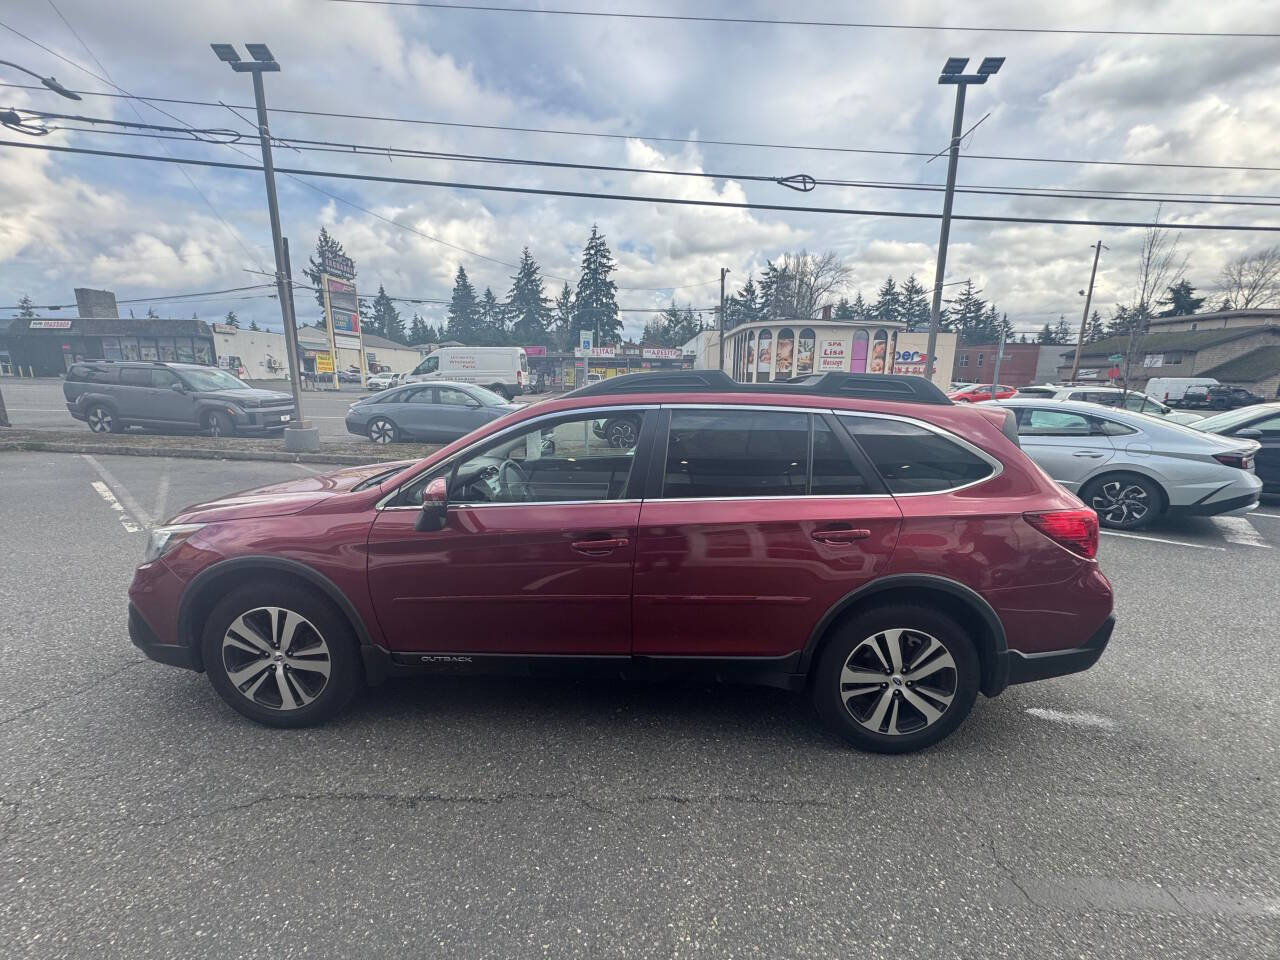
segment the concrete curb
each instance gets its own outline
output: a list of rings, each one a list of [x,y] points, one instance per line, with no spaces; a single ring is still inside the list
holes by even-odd
[[[267,451],[181,447],[148,447],[119,444],[110,445],[87,442],[65,442],[0,438],[0,451],[37,451],[80,454],[95,454],[216,460],[288,462],[336,465],[361,465],[380,462],[378,456],[366,457],[351,454],[331,453],[295,453],[279,451]]]

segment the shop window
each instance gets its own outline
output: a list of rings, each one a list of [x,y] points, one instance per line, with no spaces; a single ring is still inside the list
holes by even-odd
[[[773,333],[769,330],[762,330],[759,335],[757,351],[757,368],[755,380],[759,382],[766,382],[771,379],[773,362]]]
[[[813,373],[816,338],[815,331],[811,328],[802,328],[796,345],[795,362],[795,372],[798,377]]]
[[[122,359],[120,338],[116,337],[105,337],[101,338],[102,350],[103,359],[118,360]]]
[[[753,330],[748,333],[747,338],[745,369],[743,379],[744,382],[752,382],[754,378],[756,366],[756,332]]]
[[[786,380],[790,378],[793,365],[794,345],[794,331],[790,328],[784,328],[779,331],[777,341],[773,380]]]
[[[168,362],[177,362],[177,350],[174,338],[158,338],[159,359]]]
[[[211,344],[203,339],[196,339],[194,342],[194,362],[207,365],[212,365],[213,359]]]
[[[874,339],[871,345],[871,352],[867,372],[875,374],[881,374],[886,372],[888,341],[888,331],[883,328],[876,330]]]
[[[128,337],[120,338],[122,359],[128,361],[137,361],[141,359],[139,344],[137,338]]]
[[[853,337],[850,366],[850,372],[857,373],[866,372],[869,343],[869,335],[867,330],[862,329],[855,332]]]
[[[176,338],[176,349],[178,361],[190,363],[195,361],[193,346],[191,338]]]
[[[144,361],[154,361],[160,359],[159,349],[156,339],[152,338],[139,338],[140,354],[140,359]]]

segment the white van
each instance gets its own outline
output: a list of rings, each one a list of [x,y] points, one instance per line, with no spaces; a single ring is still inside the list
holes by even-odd
[[[1159,399],[1168,404],[1175,405],[1181,400],[1188,387],[1195,385],[1218,386],[1218,382],[1215,378],[1195,377],[1159,377],[1148,380],[1144,392],[1148,395]]]
[[[525,351],[522,347],[441,347],[427,357],[405,378],[403,382],[416,382],[443,380],[468,383],[486,387],[509,400],[523,393],[528,383],[528,363]]]

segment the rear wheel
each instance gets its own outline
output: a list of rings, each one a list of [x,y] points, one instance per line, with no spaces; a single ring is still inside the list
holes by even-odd
[[[213,410],[205,414],[202,420],[202,424],[205,432],[211,437],[234,436],[234,423],[228,415],[220,411]]]
[[[378,417],[371,421],[368,427],[368,432],[370,439],[377,444],[384,445],[396,442],[398,438],[398,431],[394,423],[385,417]]]
[[[96,433],[119,433],[126,427],[118,418],[112,408],[102,404],[94,404],[86,412],[86,421],[90,430]]]
[[[348,623],[329,602],[308,588],[292,583],[267,581],[238,587],[214,607],[206,622],[202,646],[205,667],[214,688],[233,709],[262,724],[283,727],[298,727],[322,722],[341,710],[364,685],[356,639]]]
[[[972,640],[955,621],[938,611],[906,606],[888,606],[870,609],[844,624],[823,650],[812,675],[811,694],[816,709],[831,729],[857,748],[879,753],[906,753],[940,742],[960,725],[970,710],[978,692],[980,663]]]
[[[493,392],[497,393],[503,397],[508,403],[513,399],[513,395],[505,385],[498,383],[490,385],[489,389]]]
[[[605,439],[611,447],[628,449],[635,446],[638,436],[638,424],[630,418],[619,418],[607,422],[604,428]]]
[[[1098,514],[1100,524],[1105,527],[1122,530],[1134,530],[1146,527],[1158,517],[1163,507],[1163,495],[1159,487],[1148,478],[1135,474],[1120,473],[1106,475],[1090,481],[1081,491],[1081,499]]]

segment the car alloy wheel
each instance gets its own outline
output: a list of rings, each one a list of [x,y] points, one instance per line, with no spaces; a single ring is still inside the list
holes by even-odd
[[[375,443],[384,445],[391,443],[395,440],[396,428],[392,422],[384,418],[377,418],[369,424],[369,436]]]
[[[205,418],[205,429],[208,435],[215,438],[232,435],[234,431],[233,425],[226,415],[216,411],[212,411]]]
[[[606,430],[609,446],[617,448],[630,448],[635,445],[637,438],[636,425],[632,420],[621,419],[611,422]]]
[[[221,652],[227,679],[240,694],[255,705],[272,710],[291,711],[307,706],[322,693],[329,681],[332,660],[328,644],[318,629],[309,620],[297,613],[281,607],[259,607],[246,612],[234,620],[223,635]]]
[[[917,733],[939,721],[950,707],[956,695],[958,678],[955,660],[945,644],[936,638],[919,630],[896,628],[881,631],[861,641],[848,656],[839,677],[841,699],[847,712],[863,728],[882,735],[897,736]]]
[[[91,431],[97,433],[111,432],[113,424],[113,417],[111,412],[108,408],[101,406],[94,406],[87,412],[87,422]]]
[[[1103,483],[1090,499],[1089,504],[1098,514],[1101,521],[1108,526],[1127,527],[1140,525],[1149,516],[1151,509],[1151,499],[1147,490],[1140,484],[1134,482],[1116,479]]]

